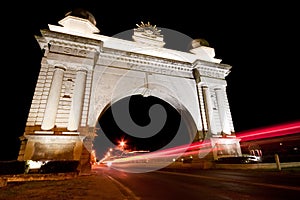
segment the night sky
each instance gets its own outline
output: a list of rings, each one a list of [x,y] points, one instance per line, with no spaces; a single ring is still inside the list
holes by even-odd
[[[60,1],[36,1],[40,3],[24,2],[20,3],[12,1],[2,8],[1,18],[2,54],[1,75],[2,106],[1,147],[1,160],[16,159],[19,147],[19,138],[23,133],[40,67],[42,53],[34,37],[41,29],[48,28],[48,24],[57,25],[57,22],[63,18],[65,14],[74,8],[83,8],[89,11],[95,16],[98,27],[103,35],[112,36],[126,30],[134,29],[141,21],[150,22],[156,26],[175,30],[192,38],[205,38],[215,50],[216,58],[222,59],[222,63],[231,65],[232,69],[226,79],[228,84],[227,89],[228,98],[234,125],[236,132],[283,123],[300,120],[299,91],[299,54],[298,48],[299,44],[299,12],[296,5],[287,1],[262,4],[254,1],[244,1],[227,4],[222,1],[198,1],[197,6],[191,1],[173,2],[169,5],[162,5],[160,1],[138,1],[134,4],[129,1],[110,1],[106,2],[97,0],[91,1],[62,0]]]

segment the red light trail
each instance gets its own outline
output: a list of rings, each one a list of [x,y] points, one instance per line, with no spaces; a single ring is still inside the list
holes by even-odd
[[[211,145],[210,140],[205,140],[201,142],[194,142],[190,144],[183,145],[154,152],[147,153],[141,156],[133,156],[128,158],[116,159],[120,162],[126,162],[134,160],[145,159],[152,159],[163,158],[174,157],[187,156],[197,154],[201,151],[203,153],[209,153],[211,150]],[[285,136],[300,133],[300,120],[295,122],[290,122],[282,124],[277,124],[272,126],[254,129],[240,132],[236,133],[236,137],[242,141],[240,142],[271,138],[275,138],[279,136]]]
[[[281,136],[292,135],[290,134],[300,133],[300,121],[295,121],[297,122],[292,122],[281,124],[277,124],[272,126],[261,128],[251,130],[243,131],[235,134],[238,136],[236,137],[241,139],[241,141],[257,140],[260,139],[271,138]]]

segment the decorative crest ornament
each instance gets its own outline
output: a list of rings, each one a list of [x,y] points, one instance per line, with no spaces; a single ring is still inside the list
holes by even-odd
[[[161,30],[157,29],[156,25],[151,25],[150,22],[146,23],[146,24],[142,21],[141,20],[141,24],[136,24],[137,27],[139,27],[134,30],[137,32],[141,32],[142,35],[153,38],[160,37],[164,37],[160,34]]]

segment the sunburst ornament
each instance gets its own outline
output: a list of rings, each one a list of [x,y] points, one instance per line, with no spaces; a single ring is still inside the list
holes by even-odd
[[[137,28],[138,27],[135,31],[143,33],[141,34],[143,35],[154,38],[157,37],[162,37],[161,32],[160,34],[161,30],[157,29],[156,25],[151,25],[150,22],[146,23],[145,24],[142,20],[141,23],[142,24],[136,24]]]

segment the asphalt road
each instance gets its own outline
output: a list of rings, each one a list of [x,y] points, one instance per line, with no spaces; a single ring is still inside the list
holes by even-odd
[[[287,200],[300,199],[300,170],[265,171],[249,170],[199,170],[175,170],[167,169],[141,173],[131,173],[101,166],[94,166],[91,174],[80,175],[71,179],[49,180],[30,180],[18,182],[9,182],[6,186],[0,187],[0,200],[50,200],[54,199],[65,200],[75,199],[94,200],[175,200],[179,199],[190,200],[198,199],[215,200],[251,200]],[[125,170],[137,172],[139,170],[129,170],[127,165]]]
[[[270,199],[275,200],[300,199],[300,171],[264,171],[242,170],[205,170],[167,171],[156,171],[145,173],[130,173],[105,167],[100,167],[93,169],[98,173],[104,174],[110,178],[112,182],[118,185],[120,189],[127,193],[132,199],[155,200],[161,199],[165,200],[170,199],[206,199],[215,200],[230,199],[235,200],[239,199],[246,200],[266,200]]]

